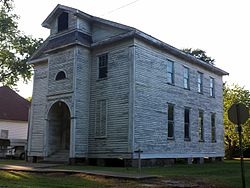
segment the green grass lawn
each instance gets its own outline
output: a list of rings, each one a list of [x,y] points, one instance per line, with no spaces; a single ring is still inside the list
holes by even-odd
[[[33,188],[60,188],[77,187],[75,188],[84,187],[88,187],[92,188],[97,187],[105,187],[107,186],[100,184],[102,183],[97,182],[93,179],[94,180],[91,180],[87,178],[73,175],[66,175],[62,173],[56,174],[39,174],[33,173],[6,171],[0,171],[0,186],[2,187],[21,188],[35,187]]]
[[[64,188],[62,187],[67,188],[73,187],[71,188],[77,187],[75,188],[85,187],[94,188],[99,187],[97,188],[108,187],[103,183],[96,180],[98,179],[94,179],[87,176],[72,175],[68,175],[63,173],[48,173],[50,174],[42,173],[31,173],[15,171],[0,171],[0,187],[17,188]],[[27,162],[20,160],[0,160],[0,167],[7,165],[23,164]]]
[[[206,163],[201,165],[197,164],[190,165],[182,164],[178,164],[171,166],[156,168],[142,168],[142,173],[147,174],[155,175],[159,175],[166,179],[183,179],[193,181],[201,180],[205,182],[213,184],[216,187],[236,188],[241,187],[240,160],[225,160],[224,162]],[[98,178],[93,176],[81,175],[67,175],[63,173],[44,174],[8,171],[0,171],[0,186],[13,187],[82,187],[112,187],[112,185],[117,186],[117,180],[108,180],[104,178]],[[129,173],[138,173],[136,168],[108,167],[103,167],[74,165],[62,165],[54,168],[64,169],[87,170],[92,170],[107,171]],[[246,187],[250,187],[250,161],[245,161]],[[19,163],[22,161],[9,160],[0,161],[0,166],[11,164]],[[132,182],[133,184],[127,187],[133,187],[135,182]]]
[[[240,160],[225,160],[224,162],[206,163],[201,165],[199,164],[185,165],[187,164],[178,164],[171,166],[156,168],[142,168],[142,173],[146,174],[155,175],[159,175],[165,177],[181,178],[183,177],[187,178],[187,177],[204,179],[212,183],[216,183],[219,187],[230,187],[234,188],[241,187],[241,177]],[[111,171],[115,172],[134,173],[138,173],[137,168],[123,168],[107,167],[85,166],[71,166],[65,165],[67,166],[54,167],[57,168],[71,169],[84,170],[90,170]],[[245,171],[246,187],[250,187],[250,161],[244,161],[245,167]]]
[[[8,160],[4,159],[0,159],[0,166],[7,165],[12,165],[20,163],[27,163],[23,160],[12,160],[6,159]]]
[[[197,164],[191,165],[179,165],[166,168],[168,169],[160,168],[144,169],[144,172],[150,174],[157,174],[165,176],[172,176],[178,177],[185,176],[189,176],[197,178],[203,178],[207,179],[212,182],[215,182],[221,185],[225,185],[225,186],[234,188],[241,187],[241,179],[240,162],[238,161],[226,161],[223,163],[209,163],[201,165]],[[250,171],[247,169],[250,169],[250,161],[245,161],[245,171],[246,183],[247,187],[250,187]]]

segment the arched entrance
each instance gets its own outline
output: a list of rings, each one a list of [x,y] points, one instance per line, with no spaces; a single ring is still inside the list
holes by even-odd
[[[59,159],[59,158],[67,160],[69,156],[70,142],[70,111],[66,103],[59,101],[52,105],[52,106],[49,111],[48,116],[49,123],[48,128],[48,137],[47,135],[48,141],[48,155],[49,157]]]

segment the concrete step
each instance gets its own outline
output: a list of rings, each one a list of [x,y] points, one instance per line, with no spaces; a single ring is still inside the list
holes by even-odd
[[[45,158],[45,161],[56,162],[68,162],[69,158],[69,150],[60,150],[56,152],[55,152],[49,156]]]

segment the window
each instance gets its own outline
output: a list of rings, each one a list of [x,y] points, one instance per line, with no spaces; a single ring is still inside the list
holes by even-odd
[[[58,32],[60,32],[68,29],[68,13],[64,12],[63,13],[62,12],[58,18]]]
[[[210,77],[210,88],[209,86],[210,90],[210,96],[213,97],[214,97],[214,78]]]
[[[105,100],[99,100],[98,102],[97,100],[96,115],[96,124],[95,135],[98,137],[104,137],[106,136],[107,118],[107,101]]]
[[[185,108],[184,113],[184,139],[186,140],[190,140],[190,110],[189,108]]]
[[[199,137],[199,141],[204,141],[204,134],[203,119],[203,111],[199,110],[198,121],[198,127]]]
[[[66,75],[64,71],[59,71],[61,72],[58,72],[55,79],[56,81],[65,79],[66,77]]]
[[[8,135],[9,131],[7,130],[1,130],[1,138],[3,139],[7,139],[8,137]]]
[[[198,93],[203,93],[203,73],[198,72],[198,81],[197,79],[198,85]]]
[[[102,54],[104,55],[100,55],[98,59],[99,60],[98,63],[98,67],[99,71],[98,76],[99,79],[107,78],[108,68],[108,54]]]
[[[185,67],[184,68],[184,87],[185,89],[189,89],[189,68]]]
[[[171,84],[174,84],[174,73],[173,75],[174,71],[174,62],[169,60],[167,62],[167,82]]]
[[[168,104],[168,138],[173,138],[174,136],[174,105],[172,104]]]
[[[214,143],[216,142],[216,134],[215,119],[215,115],[213,112],[211,115],[211,142]]]

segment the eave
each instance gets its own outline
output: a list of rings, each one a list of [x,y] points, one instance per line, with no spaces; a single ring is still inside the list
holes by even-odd
[[[161,50],[163,50],[172,55],[189,62],[197,66],[200,66],[207,70],[211,71],[221,76],[225,75],[229,75],[229,73],[215,66],[209,64],[196,58],[193,56],[185,53],[178,49],[159,40],[143,32],[136,29],[133,29],[135,30],[129,32],[112,37],[104,40],[93,43],[91,45],[92,48],[100,47],[104,45],[110,44],[116,42],[126,39],[133,38],[133,37],[144,41],[157,48]]]
[[[103,45],[109,44],[130,38],[136,38],[142,40],[147,43],[161,50],[163,50],[172,55],[196,65],[196,66],[200,66],[217,74],[222,76],[223,75],[229,75],[229,73],[217,67],[200,60],[191,55],[185,53],[178,49],[147,34],[137,29],[118,23],[101,18],[89,15],[79,10],[59,4],[55,8],[45,20],[42,24],[42,26],[49,28],[52,21],[55,17],[57,15],[64,11],[73,13],[75,16],[83,18],[88,20],[92,23],[103,24],[124,30],[124,33],[108,38],[104,40],[93,43],[88,44],[92,47],[91,48],[99,47]],[[33,55],[30,62],[39,61],[35,59],[41,57],[36,54],[34,55]],[[43,48],[41,50],[37,50],[40,54],[43,50],[45,52],[49,49]],[[49,41],[45,41],[45,43],[47,42]],[[45,46],[48,45],[47,43]]]

